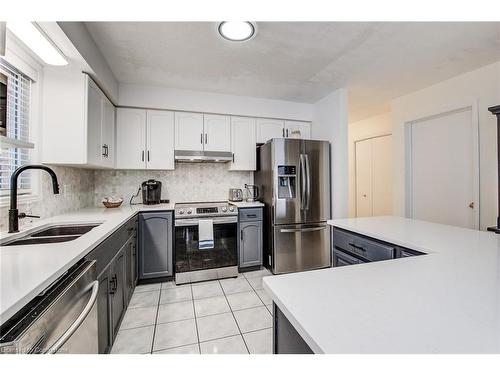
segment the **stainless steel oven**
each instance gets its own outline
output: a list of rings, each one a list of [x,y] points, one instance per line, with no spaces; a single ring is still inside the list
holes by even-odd
[[[220,202],[218,203],[193,203],[176,205],[175,216],[175,281],[178,284],[238,276],[237,265],[238,261],[237,250],[237,209],[233,206]],[[211,220],[213,231],[213,245],[208,248],[200,248],[200,232],[199,228],[200,220]]]

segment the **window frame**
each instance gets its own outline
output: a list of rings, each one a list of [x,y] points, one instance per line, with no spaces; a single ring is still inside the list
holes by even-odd
[[[6,53],[2,58],[14,67],[31,79],[29,119],[29,124],[28,128],[29,134],[29,141],[34,144],[34,148],[28,149],[29,155],[29,163],[35,164],[41,162],[40,151],[41,141],[40,143],[42,121],[41,114],[41,100],[43,73],[43,66],[38,58],[26,47],[7,29],[6,42]],[[41,193],[42,179],[41,174],[37,171],[31,171],[31,192],[27,194],[22,194],[22,190],[18,190],[18,204],[29,204],[37,202],[41,200]],[[10,193],[0,195],[0,207],[8,207],[10,204]]]

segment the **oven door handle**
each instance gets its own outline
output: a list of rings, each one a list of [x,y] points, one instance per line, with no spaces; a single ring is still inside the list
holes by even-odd
[[[189,226],[198,225],[199,221],[200,220],[204,220],[201,218],[195,218],[191,219],[176,219],[175,222],[175,227]],[[237,223],[238,219],[237,216],[231,216],[227,217],[204,218],[213,220],[213,225],[220,224],[233,223]]]

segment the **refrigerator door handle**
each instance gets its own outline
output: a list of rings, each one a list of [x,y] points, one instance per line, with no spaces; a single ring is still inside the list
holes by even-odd
[[[311,183],[310,168],[310,164],[308,154],[304,154],[305,158],[306,174],[306,196],[305,209],[308,210],[310,205],[311,195]]]
[[[300,166],[299,170],[300,176],[300,209],[303,210],[305,209],[306,197],[306,180],[305,161],[304,154],[300,154],[299,157]]]

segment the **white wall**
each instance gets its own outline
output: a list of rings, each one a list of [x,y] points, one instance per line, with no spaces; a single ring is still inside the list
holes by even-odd
[[[349,123],[348,128],[348,137],[349,179],[349,217],[355,217],[356,213],[355,204],[356,200],[355,179],[355,142],[361,140],[373,137],[390,134],[392,133],[392,117],[390,112],[375,116],[357,122]],[[388,184],[393,184],[393,181],[387,181]]]
[[[477,103],[479,123],[480,183],[480,228],[484,229],[489,226],[495,225],[497,213],[497,163],[496,132],[496,118],[486,108],[500,104],[500,61],[495,63],[442,82],[422,90],[403,96],[392,101],[391,105],[392,110],[394,156],[394,214],[405,216],[405,152],[404,123],[438,113]]]
[[[118,105],[125,106],[190,111],[240,115],[247,116],[278,118],[312,121],[314,105],[310,104],[278,100],[204,92],[178,89],[161,86],[155,86],[131,84],[120,84]]]
[[[118,97],[118,82],[106,61],[88,31],[83,22],[58,22],[58,24],[93,71],[89,73],[99,85],[100,87],[112,101],[116,104]]]
[[[331,169],[332,167],[331,175],[332,181],[331,185],[332,193],[332,218],[343,218],[348,216],[348,120],[347,93],[345,89],[338,89],[319,101],[314,106],[314,118],[312,128],[312,138],[327,140],[331,142]]]

